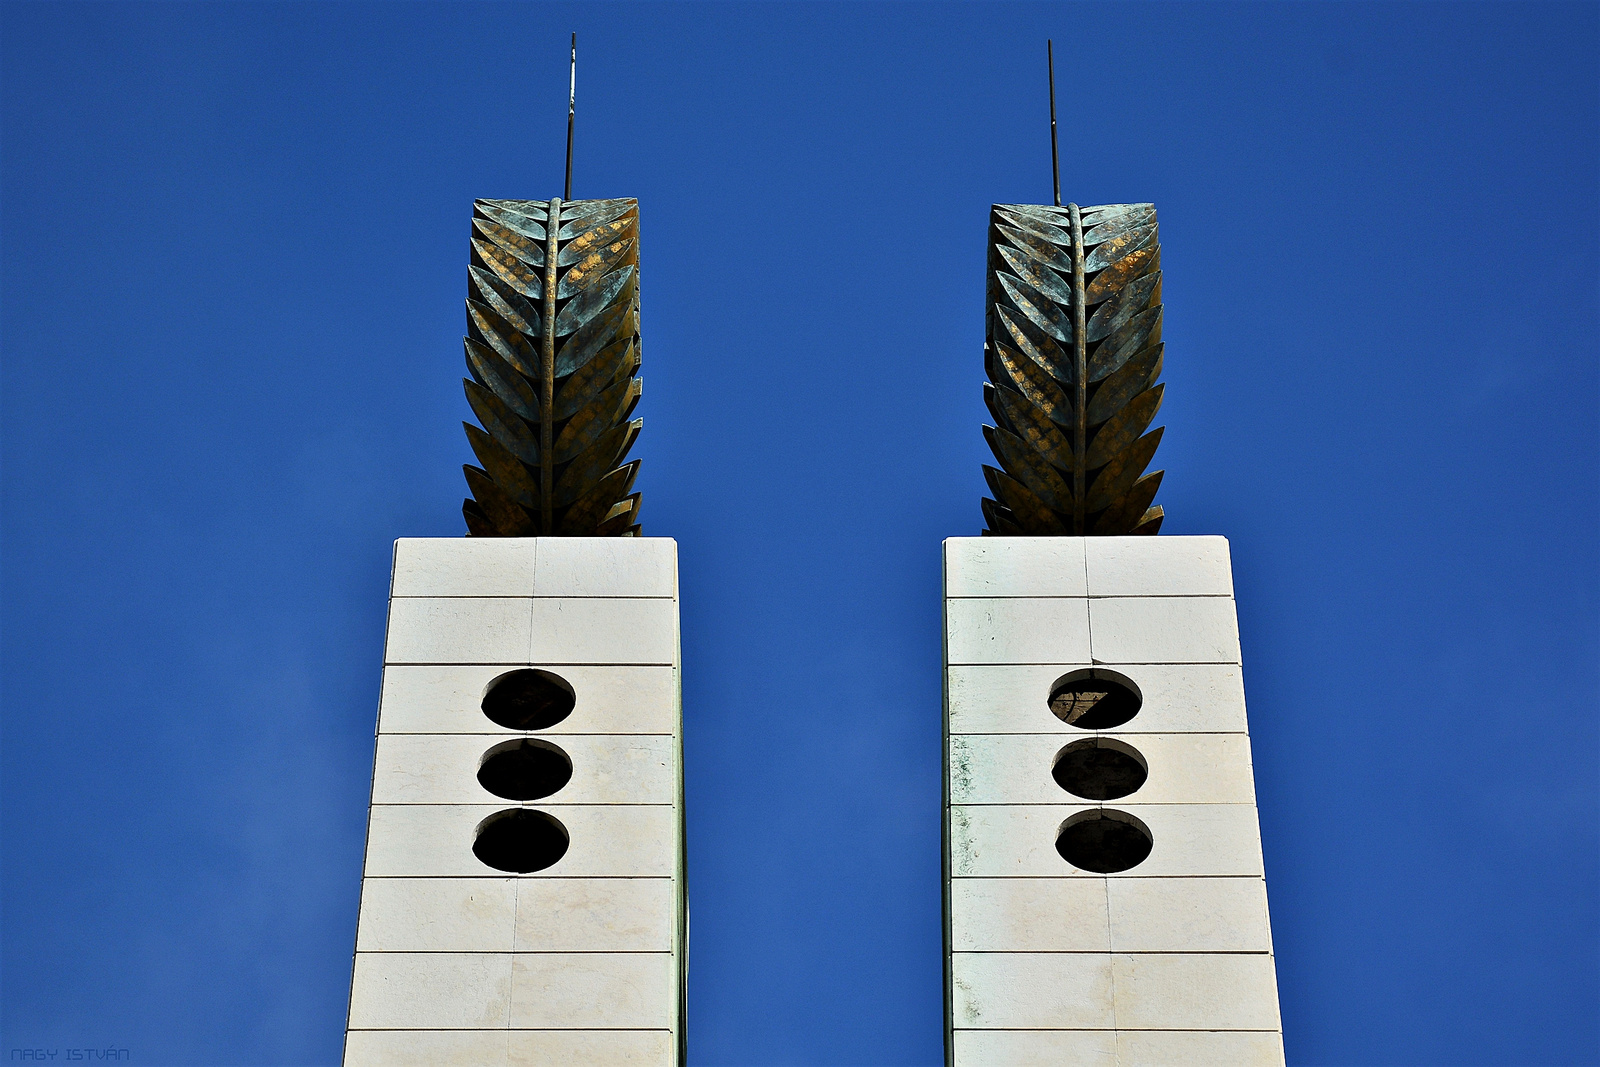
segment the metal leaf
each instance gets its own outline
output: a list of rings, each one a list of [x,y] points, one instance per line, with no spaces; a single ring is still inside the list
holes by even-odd
[[[1011,430],[1025,441],[1031,449],[1041,454],[1048,463],[1063,471],[1071,471],[1074,465],[1072,447],[1060,429],[1028,403],[1021,395],[1009,389],[1000,388],[995,390],[1000,407]]]
[[[579,498],[598,480],[610,471],[626,454],[642,425],[642,419],[634,422],[614,427],[601,436],[593,445],[574,459],[556,482],[554,495],[558,506],[566,506]]]
[[[532,300],[543,300],[543,277],[539,268],[531,267],[490,241],[474,238],[471,245],[480,262],[520,294]]]
[[[509,408],[526,421],[537,422],[539,401],[532,386],[493,351],[469,338],[463,338],[469,369],[477,382],[490,390]]]
[[[544,264],[544,250],[541,244],[507,227],[486,219],[474,218],[473,225],[475,230],[500,249],[533,268],[541,268]]]
[[[1140,477],[1123,497],[1108,507],[1096,521],[1091,533],[1121,532],[1129,530],[1141,520],[1159,488],[1164,472],[1157,471]]]
[[[1159,268],[1159,246],[1153,244],[1125,257],[1095,276],[1086,286],[1084,304],[1091,307],[1113,295],[1129,282],[1149,272]]]
[[[482,430],[468,423],[463,423],[471,447],[485,470],[509,499],[526,509],[538,507],[539,489],[530,470]]]
[[[1016,526],[1025,532],[1035,534],[1063,534],[1068,532],[1056,514],[1017,480],[995,468],[985,465],[983,469],[985,477],[996,497],[1011,513]]]
[[[1164,345],[1159,343],[1143,350],[1127,360],[1122,368],[1101,382],[1093,392],[1087,407],[1087,421],[1091,427],[1106,422],[1153,382],[1160,375]]]
[[[1089,382],[1096,382],[1116,372],[1129,358],[1147,347],[1160,341],[1163,308],[1159,304],[1136,315],[1117,331],[1102,341],[1089,358]]]
[[[630,337],[616,341],[609,345],[594,359],[567,377],[559,388],[554,403],[554,417],[558,420],[569,418],[586,406],[620,374],[631,376],[639,369],[638,347]]]
[[[616,417],[618,412],[630,409],[637,402],[642,385],[638,378],[633,378],[618,382],[604,391],[588,405],[569,419],[555,441],[555,464],[567,463],[593,444],[606,432],[622,420]]]
[[[539,465],[539,448],[537,440],[519,430],[523,423],[489,390],[470,379],[464,379],[463,383],[469,403],[484,429],[500,444],[522,462],[535,466]]]
[[[1103,339],[1116,331],[1135,315],[1155,303],[1159,303],[1159,293],[1157,287],[1161,279],[1161,272],[1155,271],[1141,277],[1121,289],[1115,297],[1102,303],[1088,321],[1087,340],[1092,343]]]
[[[1086,459],[1087,469],[1098,469],[1135,442],[1154,418],[1159,408],[1164,391],[1164,385],[1159,384],[1141,393],[1102,425],[1095,434]]]
[[[507,323],[527,337],[539,336],[542,332],[540,313],[527,299],[491,272],[475,265],[469,265],[469,299],[475,299],[493,308]]]
[[[1045,370],[1034,361],[1020,354],[998,339],[991,348],[992,356],[1000,366],[1000,374],[990,367],[990,379],[1003,384],[1008,382],[1051,421],[1069,430],[1075,423],[1075,412],[1067,395]]]
[[[595,249],[566,271],[558,285],[557,298],[562,299],[596,287],[607,273],[622,266],[637,263],[636,256],[632,255],[635,245],[634,240],[628,236]]]
[[[1145,432],[1159,409],[1164,389],[1158,382],[1162,367],[1159,241],[1155,209],[1148,203],[1087,208],[1034,205],[994,205],[989,233],[988,294],[985,401],[997,423],[983,432],[1000,466],[983,468],[994,497],[982,504],[988,533],[1000,535],[1127,534],[1159,528],[1159,509],[1150,506],[1161,479],[1158,474],[1141,480],[1163,432]]]
[[[1129,489],[1150,463],[1165,428],[1157,428],[1144,436],[1115,457],[1101,469],[1088,490],[1085,505],[1086,511],[1091,513],[1103,510]]]
[[[515,370],[531,380],[539,379],[538,357],[533,347],[522,333],[501,317],[488,306],[469,299],[467,303],[468,317],[476,339],[485,343]]]
[[[577,294],[563,307],[556,318],[555,329],[556,336],[563,336],[572,333],[597,315],[611,307],[618,299],[620,294],[635,281],[636,269],[631,264],[603,277],[595,286]]]
[[[999,318],[1018,350],[1031,358],[1061,383],[1069,385],[1073,382],[1074,369],[1070,357],[1055,340],[1024,317],[1000,305],[995,305],[993,311]]]
[[[1011,474],[1035,494],[1042,503],[1059,512],[1071,512],[1073,504],[1071,490],[1058,472],[1027,446],[1022,439],[1002,428],[985,426],[982,431],[993,452]]]

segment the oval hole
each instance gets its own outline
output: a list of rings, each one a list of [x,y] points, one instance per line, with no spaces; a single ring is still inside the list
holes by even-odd
[[[1080,812],[1067,819],[1059,830],[1056,845],[1058,853],[1072,866],[1095,873],[1116,873],[1133,868],[1145,860],[1153,849],[1153,839],[1147,827],[1131,814],[1110,809],[1095,809]]]
[[[542,740],[525,738],[507,742],[490,749],[481,761],[477,776],[479,783],[489,792],[506,799],[524,801],[540,799],[552,795],[565,786],[572,777],[573,769],[570,758],[559,747]]]
[[[565,827],[551,815],[532,809],[510,809],[492,814],[478,826],[472,849],[477,858],[494,869],[514,873],[530,873],[548,868],[560,860],[569,848],[570,839]]]
[[[571,685],[555,673],[534,669],[520,669],[498,677],[487,688],[481,704],[483,713],[497,725],[517,730],[539,730],[555,725],[568,717],[575,706],[575,694]]]
[[[1136,716],[1142,707],[1142,696],[1135,684],[1124,676],[1098,668],[1067,674],[1053,685],[1048,700],[1051,712],[1068,725],[1087,730],[1103,730],[1122,725]]]
[[[1148,766],[1141,754],[1131,746],[1115,739],[1096,737],[1073,742],[1058,752],[1051,774],[1059,786],[1073,795],[1095,801],[1113,800],[1128,796],[1142,787],[1148,776]]]

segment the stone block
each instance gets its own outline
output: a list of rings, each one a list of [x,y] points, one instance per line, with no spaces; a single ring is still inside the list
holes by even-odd
[[[957,1029],[953,1036],[955,1067],[1121,1067],[1117,1055],[1117,1034],[1111,1030],[985,1030]],[[1166,1067],[1172,1067],[1185,1061],[1171,1061]]]
[[[666,878],[524,878],[517,885],[515,948],[519,951],[552,952],[669,952],[674,948],[675,896],[672,881]]]
[[[1084,539],[1052,537],[967,537],[946,539],[944,543],[944,595],[949,598],[962,597],[1084,597],[1088,595],[1085,573]]]
[[[553,671],[572,685],[577,702],[566,720],[535,735],[572,734],[674,734],[678,728],[679,700],[677,670],[669,666],[595,666],[561,665]],[[482,713],[481,701],[489,685],[508,670],[504,665],[394,665],[384,669],[379,726],[379,733],[404,734],[474,733],[513,737],[516,733],[494,724]]]
[[[365,878],[362,888],[356,948],[358,952],[508,952],[514,949],[517,905],[517,881],[511,876],[495,878]]]
[[[1285,1061],[1281,1035],[1275,1032],[1122,1030],[1116,1034],[1117,1067],[1282,1067]]]
[[[1088,662],[1090,653],[1088,600],[1076,598],[970,598],[945,601],[946,659],[949,664],[994,663],[1037,663]]]
[[[1127,872],[1104,876],[1071,868],[1055,849],[1059,826],[1073,813],[1095,805],[983,805],[953,806],[950,810],[951,870],[956,877],[1061,877],[1098,878],[1198,876],[1263,876],[1258,823],[1254,805],[1144,805],[1120,803],[1103,805],[1135,815],[1150,829],[1154,845],[1148,858]]]
[[[535,570],[535,538],[401,538],[395,542],[391,589],[392,597],[528,597],[533,595]]]
[[[673,804],[677,796],[676,739],[663,735],[557,735],[545,739],[563,751],[573,765],[572,777],[564,787],[547,797],[528,802],[537,806],[580,804]],[[372,798],[373,804],[471,804],[498,803],[498,798],[479,784],[476,775],[485,756],[494,746],[518,739],[475,734],[380,734],[377,741]]]
[[[1093,659],[1102,664],[1181,663],[1240,663],[1240,650],[1235,605],[1230,597],[1143,597],[1139,598],[1097,598],[1088,600]]]
[[[677,967],[670,953],[516,953],[512,962],[511,1027],[517,1029],[668,1029],[676,1024]]]
[[[1121,739],[1145,759],[1149,773],[1144,785],[1126,798],[1105,802],[1113,807],[1128,803],[1165,804],[1177,803],[1222,804],[1255,803],[1248,734],[1149,734],[1121,736],[1120,731],[1106,731],[1097,735],[1021,734],[957,735],[950,739],[951,802],[958,804],[1060,804],[1074,799],[1051,775],[1058,754],[1070,744],[1097,736]]]
[[[1113,731],[1118,734],[1208,732],[1245,732],[1247,728],[1242,672],[1237,664],[1104,664],[1134,683],[1144,699],[1136,717]],[[1062,722],[1049,710],[1048,697],[1056,682],[1070,673],[1092,666],[1086,662],[1043,665],[957,665],[947,668],[950,733],[1055,733],[1070,737],[1089,736],[1087,732]]]
[[[957,952],[952,954],[952,1009],[956,1029],[1110,1029],[1115,1026],[1110,957],[1103,953],[1061,953]]]
[[[1109,905],[1112,950],[1120,952],[1270,952],[1272,948],[1265,883],[1261,878],[1151,878],[1123,877],[1106,880]]]
[[[627,537],[577,538],[539,537],[533,584],[534,595],[540,597],[677,597],[677,545],[674,539],[661,537],[635,538]]]
[[[596,1031],[514,1030],[509,1032],[511,1067],[551,1067],[555,1065],[571,1065],[575,1067],[667,1067],[676,1063],[676,1042],[672,1033],[665,1030],[612,1030]]]
[[[532,638],[528,664],[561,664],[672,665],[678,661],[678,606],[676,600],[664,598],[538,598],[532,601]]]
[[[348,1026],[354,1029],[504,1029],[510,1018],[512,987],[512,956],[508,953],[419,953],[365,952],[356,954]]]
[[[1261,1030],[1274,1031],[1281,1029],[1273,958],[1264,954],[1118,954],[1111,956],[1115,985],[1116,1018],[1119,1029]]]
[[[532,598],[451,597],[447,598],[393,598],[390,603],[385,654],[385,663],[455,663],[523,665],[529,663],[529,645],[533,624]]]
[[[1104,879],[1040,878],[955,878],[950,887],[951,930],[954,950],[988,952],[1105,952],[1110,950],[1106,885]]]
[[[546,870],[518,877],[526,879],[549,877],[673,877],[676,863],[677,813],[670,805],[607,805],[555,807],[532,803],[523,806],[549,811],[567,828],[571,845],[561,860]],[[366,867],[367,877],[497,877],[505,874],[483,864],[472,852],[475,830],[481,821],[497,811],[520,805],[506,803],[495,805],[372,805],[369,821]]]
[[[508,1030],[352,1030],[347,1034],[343,1062],[345,1067],[508,1067]]]
[[[1220,536],[1123,536],[1083,538],[1089,595],[1094,597],[1113,596],[1230,596],[1234,593],[1228,540]]]

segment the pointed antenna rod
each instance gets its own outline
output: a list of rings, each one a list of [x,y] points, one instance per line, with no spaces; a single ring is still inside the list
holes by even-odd
[[[571,41],[571,61],[569,85],[569,121],[567,135],[566,169],[564,199],[570,201],[572,192],[572,170],[573,136],[575,113],[575,75],[576,53],[576,33],[573,31]]]
[[[1054,200],[1054,206],[1061,207],[1059,172],[1059,159],[1057,143],[1057,132],[1053,70],[1053,42],[1047,39],[1047,62],[1049,82],[1050,112],[1050,123]]]

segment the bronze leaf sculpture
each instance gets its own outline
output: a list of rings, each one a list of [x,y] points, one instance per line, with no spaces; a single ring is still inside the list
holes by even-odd
[[[996,425],[982,428],[1000,467],[982,468],[995,499],[982,499],[989,535],[1099,535],[1156,534],[1162,522],[1163,508],[1151,505],[1164,472],[1144,473],[1161,439],[1162,427],[1146,433],[1162,401],[1161,279],[1156,213],[1151,203],[1086,207],[1069,206],[993,205],[991,213],[986,294],[985,399]]]
[[[468,400],[482,427],[463,424],[480,467],[464,466],[471,497],[462,504],[469,533],[478,536],[638,536],[639,493],[631,493],[640,461],[624,462],[643,422],[629,419],[641,395],[638,307],[638,211],[635,199],[555,200],[477,200],[474,205],[465,348],[470,378],[463,381]]]

